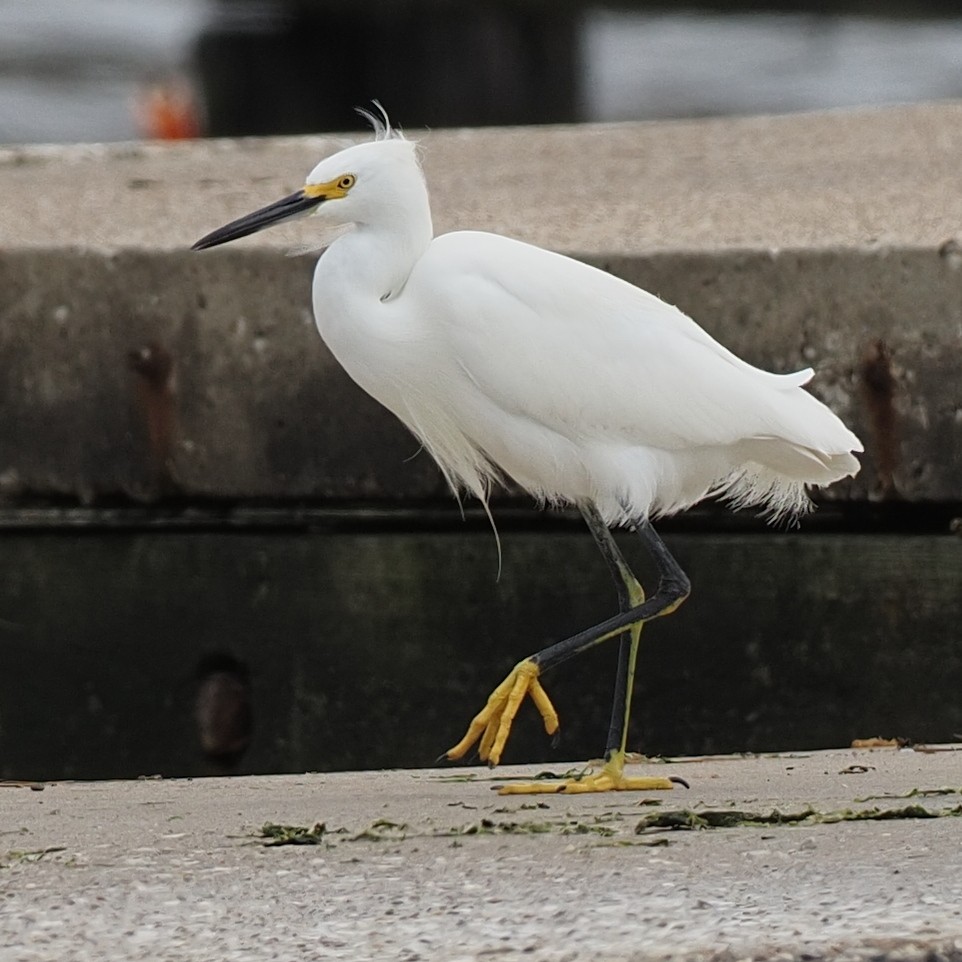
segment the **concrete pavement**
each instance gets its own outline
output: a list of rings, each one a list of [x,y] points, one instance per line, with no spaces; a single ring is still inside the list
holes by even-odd
[[[501,797],[490,790],[497,781],[485,768],[62,784],[0,788],[0,961],[109,960],[285,960],[304,959],[576,962],[663,959],[962,959],[962,791],[962,750],[945,745],[941,751],[851,749],[770,756],[682,759],[646,768],[687,778],[692,788],[647,795]],[[692,831],[637,829],[644,818],[678,810],[819,813],[798,825],[760,824]],[[257,836],[265,823],[324,827],[319,845],[265,846]],[[502,777],[537,773],[530,768],[497,770]],[[851,821],[853,812],[870,810],[874,818]]]

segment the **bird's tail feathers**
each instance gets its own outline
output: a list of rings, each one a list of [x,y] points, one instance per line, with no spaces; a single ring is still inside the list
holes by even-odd
[[[807,493],[805,481],[786,480],[785,476],[759,465],[751,465],[730,476],[709,492],[709,496],[718,496],[737,510],[752,507],[761,509],[761,516],[774,525],[784,522],[793,524],[798,517],[812,510],[813,505]]]
[[[743,457],[769,470],[788,481],[796,481],[810,485],[825,486],[854,474],[859,470],[859,462],[850,451],[825,451],[816,447],[775,437],[758,437],[741,442],[739,447]]]
[[[851,451],[828,452],[778,438],[755,438],[744,442],[740,446],[747,463],[720,483],[710,493],[721,497],[735,508],[761,507],[763,516],[773,523],[794,519],[810,510],[812,505],[807,492],[809,487],[829,485],[846,477],[854,476],[860,468],[859,462]]]

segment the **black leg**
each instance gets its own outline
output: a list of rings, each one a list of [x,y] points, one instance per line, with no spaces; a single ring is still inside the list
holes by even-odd
[[[638,585],[609,529],[593,505],[582,504],[580,510],[613,578],[619,601],[619,612],[626,612],[633,606],[628,586],[629,580]],[[631,631],[627,628],[620,636],[618,660],[613,695],[612,710],[605,749],[605,757],[608,761],[614,752],[621,749],[634,682],[629,671],[629,663],[631,659]]]
[[[628,566],[609,529],[594,506],[587,503],[579,506],[580,510],[597,545],[612,575],[619,598],[620,610],[627,611],[631,606],[631,600],[626,583],[625,576],[634,577]]]
[[[563,791],[607,791],[613,787],[634,789],[671,787],[672,779],[627,779],[623,777],[625,739],[636,656],[641,628],[646,621],[669,614],[685,600],[691,588],[687,577],[649,523],[641,522],[631,527],[643,540],[658,569],[659,581],[655,594],[648,599],[627,565],[610,532],[595,508],[589,505],[581,507],[587,523],[619,587],[619,614],[523,659],[493,691],[484,707],[472,720],[464,737],[445,754],[448,759],[460,759],[480,738],[479,757],[493,765],[498,763],[516,714],[524,698],[530,696],[542,717],[547,734],[552,735],[558,730],[558,716],[539,680],[543,672],[610,638],[624,634],[620,650],[617,682],[607,747],[605,770],[596,778],[578,780],[578,787],[566,786]],[[529,787],[510,790],[528,792],[542,790]]]
[[[687,597],[690,591],[690,582],[686,575],[649,522],[643,521],[631,527],[641,538],[656,564],[659,575],[659,583],[654,595],[618,614],[596,625],[548,647],[531,656],[530,660],[543,672],[558,665],[589,648],[620,633],[627,627],[672,613]]]
[[[626,731],[634,684],[634,672],[630,666],[632,659],[632,641],[630,631],[622,634],[619,643],[619,651],[611,713],[604,756],[609,761],[614,753],[621,750],[626,739]]]

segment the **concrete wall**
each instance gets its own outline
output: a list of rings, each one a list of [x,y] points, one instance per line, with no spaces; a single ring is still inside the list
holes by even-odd
[[[287,257],[289,248],[310,241],[310,222],[275,230],[217,251],[191,255],[188,245],[207,230],[296,188],[313,164],[344,141],[316,137],[284,140],[0,149],[0,497],[63,495],[86,502],[118,494],[147,502],[170,493],[193,498],[424,498],[444,494],[437,473],[406,433],[342,374],[313,330],[309,304],[311,257]],[[818,372],[814,388],[866,441],[865,469],[856,482],[836,487],[834,496],[855,500],[895,495],[915,501],[962,501],[962,208],[957,159],[962,155],[962,105],[944,105],[770,118],[576,127],[408,132],[421,138],[438,231],[467,227],[500,231],[572,254],[643,285],[686,310],[737,353],[778,371],[813,365]]]

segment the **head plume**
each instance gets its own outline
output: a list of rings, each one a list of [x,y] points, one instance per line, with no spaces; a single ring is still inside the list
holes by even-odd
[[[356,112],[370,124],[375,134],[375,141],[381,141],[395,139],[404,139],[400,131],[392,128],[388,114],[379,101],[375,99],[372,102],[373,111],[363,107],[355,108]]]

